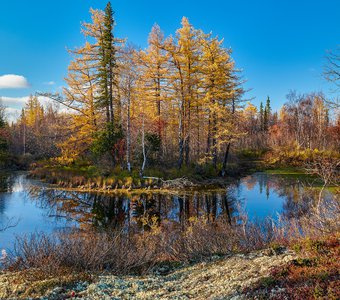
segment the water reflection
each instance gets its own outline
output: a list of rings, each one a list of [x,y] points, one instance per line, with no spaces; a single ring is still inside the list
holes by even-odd
[[[269,216],[275,218],[279,214],[289,218],[303,215],[308,211],[311,204],[319,198],[319,189],[312,188],[311,183],[307,180],[297,177],[278,176],[260,173],[245,177],[229,185],[224,189],[212,191],[203,190],[197,191],[177,191],[172,194],[166,193],[154,193],[150,191],[111,194],[107,193],[88,193],[53,189],[37,181],[28,179],[26,174],[15,174],[1,174],[0,179],[0,227],[7,219],[14,218],[21,220],[16,227],[0,233],[0,249],[12,244],[16,234],[23,234],[38,231],[50,232],[77,227],[86,229],[92,226],[109,229],[119,229],[135,231],[147,230],[152,226],[158,225],[164,222],[170,222],[177,226],[185,226],[190,218],[204,217],[210,222],[220,218],[232,224],[236,224],[247,215],[248,219],[263,219]],[[324,197],[338,197],[338,193],[328,193]]]
[[[148,192],[111,194],[105,193],[84,193],[72,191],[67,191],[51,189],[42,189],[34,187],[30,189],[30,195],[40,206],[48,211],[48,215],[75,221],[82,228],[94,225],[107,228],[126,228],[132,225],[144,230],[150,226],[149,222],[174,222],[183,226],[189,218],[196,217],[206,217],[211,222],[217,218],[225,218],[230,224],[232,221],[232,217],[235,213],[235,198],[228,191],[194,192],[190,192],[178,194],[169,194]]]
[[[0,192],[9,192],[12,190],[15,180],[14,181],[15,177],[9,173],[0,173]]]
[[[320,197],[320,182],[315,178],[304,176],[299,177],[295,176],[272,175],[263,173],[258,173],[241,179],[236,185],[236,189],[238,192],[238,197],[239,201],[243,202],[243,206],[249,215],[250,218],[254,217],[263,218],[268,216],[275,217],[278,213],[288,218],[299,217],[307,213],[312,205]],[[338,197],[340,191],[334,189],[333,192],[326,190],[322,193],[322,198],[326,198]]]
[[[30,191],[32,186],[38,187],[42,186],[41,183],[27,179],[26,174],[20,173],[8,173],[6,174],[1,174],[0,179],[2,191],[0,193],[0,249],[10,249],[17,235],[23,235],[41,231],[49,233],[67,228],[74,225],[63,219],[51,218],[46,213],[46,209],[40,207],[40,201],[37,202],[31,195]],[[2,230],[7,227],[9,227],[5,230]]]

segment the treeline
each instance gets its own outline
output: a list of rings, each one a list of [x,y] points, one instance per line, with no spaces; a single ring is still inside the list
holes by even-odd
[[[67,165],[83,161],[112,169],[116,167],[144,172],[145,168],[153,166],[166,168],[199,165],[210,165],[217,174],[226,174],[229,155],[243,149],[256,150],[277,147],[298,147],[304,149],[339,149],[339,116],[330,111],[322,94],[299,95],[291,94],[290,99],[277,114],[272,112],[270,98],[258,108],[242,100],[245,92],[242,78],[231,56],[231,49],[223,47],[224,41],[193,27],[185,16],[180,27],[173,36],[165,37],[158,25],[153,27],[149,36],[147,48],[142,50],[127,44],[126,40],[115,37],[113,12],[109,1],[104,11],[91,9],[92,22],[82,24],[82,31],[85,41],[83,46],[70,51],[73,59],[68,68],[67,84],[62,94],[40,93],[67,109],[59,110],[57,104],[43,107],[35,95],[30,98],[18,121],[11,126],[11,148],[14,153],[30,155],[36,158],[51,158],[60,164]]]
[[[338,151],[340,146],[340,117],[339,112],[336,116],[336,110],[332,110],[327,103],[325,96],[321,93],[302,94],[300,95],[295,92],[290,92],[287,96],[288,100],[278,112],[272,113],[270,106],[270,99],[268,99],[264,110],[262,103],[259,109],[249,102],[243,111],[244,117],[243,128],[248,134],[240,140],[240,147],[247,149],[255,149],[257,150],[269,148],[277,148],[294,149],[327,151],[325,150]]]

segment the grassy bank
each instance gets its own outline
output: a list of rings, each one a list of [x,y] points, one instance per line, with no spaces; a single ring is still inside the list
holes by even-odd
[[[87,190],[104,190],[131,189],[150,188],[154,189],[165,188],[182,188],[199,187],[210,188],[224,186],[227,181],[232,177],[239,177],[247,173],[243,167],[241,171],[237,171],[236,166],[230,173],[228,177],[222,178],[212,166],[196,166],[184,167],[180,169],[174,168],[165,168],[161,167],[153,169],[146,169],[142,177],[137,169],[129,172],[118,167],[108,171],[104,170],[100,167],[86,164],[76,164],[68,166],[59,165],[48,162],[40,162],[32,164],[30,174],[33,178],[40,179],[52,184],[67,188],[79,188]]]
[[[134,169],[130,172],[118,166],[114,167],[94,165],[86,161],[78,161],[70,165],[61,165],[55,160],[42,161],[31,163],[31,176],[44,180],[50,183],[69,188],[82,188],[88,190],[106,190],[127,189],[150,188],[159,188],[163,187],[165,181],[170,181],[185,177],[186,182],[174,182],[173,185],[179,184],[179,188],[185,187],[189,187],[193,185],[214,187],[223,186],[225,182],[229,178],[240,177],[258,171],[265,171],[269,174],[289,175],[299,177],[307,177],[306,172],[308,166],[315,161],[328,160],[339,160],[339,153],[328,152],[315,150],[267,149],[265,150],[243,150],[233,154],[228,164],[226,177],[222,178],[219,172],[222,166],[218,165],[216,169],[210,164],[193,164],[188,166],[184,166],[180,169],[173,167],[160,165],[146,168],[142,176],[141,175],[139,169]],[[314,179],[309,174],[309,178]]]
[[[94,166],[55,166],[47,164],[41,164],[41,163],[30,170],[30,175],[34,178],[40,179],[52,184],[56,184],[62,187],[73,188],[99,189],[103,190],[122,189],[127,189],[151,187],[159,186],[160,182],[159,178],[141,178],[137,172],[130,173],[124,170],[114,171],[109,174],[103,174],[99,168]]]
[[[294,168],[301,169],[305,169],[311,163],[316,161],[327,160],[340,160],[340,153],[337,151],[330,151],[314,149],[306,149],[294,148],[296,149],[288,148],[279,148],[277,149],[272,149],[264,153],[261,157],[264,166],[268,169],[274,169],[279,168],[290,169]]]

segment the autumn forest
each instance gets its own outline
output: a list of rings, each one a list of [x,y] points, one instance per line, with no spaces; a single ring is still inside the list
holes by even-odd
[[[69,51],[72,58],[65,81],[66,85],[61,95],[43,91],[31,96],[17,121],[6,125],[5,120],[5,108],[2,109],[2,149],[16,156],[26,157],[30,160],[50,160],[51,164],[65,165],[86,164],[102,167],[107,173],[114,169],[134,171],[142,175],[147,169],[194,168],[215,176],[228,174],[228,166],[235,170],[235,162],[245,155],[275,161],[275,156],[293,155],[297,161],[304,156],[309,157],[312,152],[338,151],[340,143],[340,118],[338,113],[322,93],[302,94],[290,92],[285,103],[278,112],[272,110],[269,96],[256,108],[246,96],[243,73],[232,58],[232,49],[224,47],[223,40],[196,28],[183,16],[180,28],[171,36],[165,37],[159,25],[154,25],[149,35],[147,49],[140,49],[129,44],[127,40],[114,36],[113,11],[109,3],[105,10],[91,10],[92,23],[82,23],[83,45]],[[42,96],[52,101],[46,106],[39,102]]]

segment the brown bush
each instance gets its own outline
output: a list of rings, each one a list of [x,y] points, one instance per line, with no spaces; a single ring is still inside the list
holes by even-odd
[[[233,227],[227,222],[223,220],[218,220],[211,222],[204,218],[191,218],[184,227],[170,222],[158,226],[155,221],[149,225],[150,230],[137,233],[121,231],[110,232],[97,230],[66,232],[49,235],[43,234],[34,234],[17,238],[13,252],[10,256],[6,266],[11,270],[39,269],[42,274],[51,274],[65,271],[80,272],[88,271],[95,272],[102,272],[107,271],[114,274],[145,273],[156,264],[166,261],[188,262],[201,260],[216,254],[221,255],[227,254],[234,250],[251,249],[264,244],[263,241],[250,245],[239,227]]]

